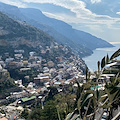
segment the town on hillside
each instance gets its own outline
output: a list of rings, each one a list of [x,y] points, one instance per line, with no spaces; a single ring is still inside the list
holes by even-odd
[[[78,57],[72,55],[68,58],[66,58],[62,56],[56,57],[56,61],[50,61],[44,58],[43,58],[46,53],[51,50],[47,46],[46,50],[41,50],[41,54],[43,57],[39,56],[35,51],[30,51],[28,57],[24,56],[24,55],[26,51],[24,50],[20,50],[16,49],[14,50],[14,54],[11,55],[11,53],[7,52],[0,56],[0,77],[1,75],[0,85],[2,86],[3,83],[2,80],[6,81],[10,79],[14,79],[14,84],[12,87],[16,86],[15,89],[11,90],[11,86],[8,85],[11,83],[6,83],[8,87],[7,89],[9,90],[10,87],[10,91],[11,92],[6,95],[5,96],[5,91],[9,92],[4,87],[4,89],[0,89],[1,93],[0,98],[0,120],[2,120],[2,118],[11,119],[9,120],[17,119],[20,117],[19,116],[24,109],[24,105],[26,105],[29,109],[35,99],[43,104],[42,108],[44,105],[45,99],[50,91],[48,88],[53,87],[57,88],[57,92],[59,93],[63,91],[68,91],[69,85],[74,85],[72,86],[76,87],[76,79],[78,79],[79,78],[82,83],[86,83],[84,74],[86,67],[85,63]],[[62,46],[59,46],[64,52],[68,52],[66,48]],[[58,49],[57,45],[53,48]],[[7,80],[3,78],[7,76]]]
[[[34,51],[29,52],[29,53],[28,57],[24,56],[25,50],[19,50],[15,49],[13,54],[11,57],[9,52],[5,53],[1,56],[0,57],[0,83],[1,87],[0,92],[1,93],[0,98],[0,120],[24,120],[25,118],[26,117],[20,115],[26,110],[27,108],[30,113],[32,111],[33,105],[35,105],[39,103],[41,104],[41,109],[44,109],[44,106],[46,102],[46,99],[50,99],[51,95],[53,97],[56,93],[62,95],[63,93],[67,94],[72,93],[72,94],[76,94],[78,87],[78,82],[80,87],[81,86],[88,85],[89,80],[97,80],[97,85],[93,84],[89,85],[91,86],[86,88],[85,89],[84,93],[90,88],[90,90],[95,91],[104,91],[106,86],[106,82],[110,83],[109,82],[111,77],[115,77],[120,70],[120,61],[118,60],[114,60],[110,63],[105,66],[105,70],[107,70],[102,74],[100,75],[99,79],[95,79],[98,78],[99,66],[97,71],[93,73],[90,73],[84,62],[78,57],[72,55],[68,58],[67,59],[61,56],[57,57],[56,58],[57,62],[47,60],[40,56]],[[101,108],[96,112],[96,117],[103,118],[101,117],[107,118],[108,114],[103,108]],[[74,112],[68,115],[66,119],[70,120],[74,119],[75,116],[80,117]],[[41,54],[46,54],[46,53],[49,49],[50,48],[46,48],[46,50],[41,50]],[[72,99],[73,102],[77,99],[75,95]],[[62,49],[66,52],[65,48],[61,46]],[[86,110],[88,106],[84,107],[85,111]],[[115,115],[114,113],[114,117],[116,116],[118,112],[117,111]],[[54,47],[58,48],[58,45]],[[4,88],[6,85],[7,89]],[[86,71],[88,71],[87,75]],[[101,104],[103,104],[102,101]],[[6,92],[7,94],[4,93]]]

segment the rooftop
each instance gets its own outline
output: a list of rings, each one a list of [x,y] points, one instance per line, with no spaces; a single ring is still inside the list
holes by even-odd
[[[29,98],[27,97],[20,99],[24,102],[28,102],[26,101],[32,100],[36,98],[36,96],[33,96]]]

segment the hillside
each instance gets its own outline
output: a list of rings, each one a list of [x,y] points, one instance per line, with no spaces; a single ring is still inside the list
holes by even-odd
[[[81,73],[84,73],[86,68],[85,66],[86,66],[83,60],[74,55],[74,54],[70,48],[59,44],[55,42],[55,41],[52,37],[40,30],[23,22],[19,22],[10,18],[6,15],[1,12],[0,13],[0,63],[1,67],[0,72],[0,90],[2,94],[1,94],[0,98],[4,98],[10,94],[10,92],[14,92],[17,87],[14,82],[14,80],[22,79],[25,85],[32,81],[33,82],[35,77],[41,72],[42,74],[46,66],[52,68],[56,69],[55,72],[60,69],[62,68],[66,69],[67,68],[72,66],[70,65],[77,65],[77,69],[81,71]],[[4,76],[4,70],[5,68],[8,72],[7,73],[8,77]],[[58,73],[53,74],[53,78],[54,77],[58,75]],[[69,76],[71,75],[64,75],[65,77]],[[24,78],[27,76],[29,79]],[[65,66],[64,65],[64,64],[69,64]],[[4,92],[6,93],[4,97]],[[28,70],[29,71],[24,71],[24,70]],[[72,64],[69,63],[72,62]]]
[[[111,47],[112,45],[107,42],[106,41],[96,37],[88,33],[78,30],[74,29],[68,24],[62,21],[55,19],[47,17],[39,10],[31,8],[21,8],[20,10],[24,16],[29,17],[27,18],[32,19],[38,22],[43,24],[48,25],[53,28],[58,32],[67,38],[74,42],[74,44],[78,44],[90,49],[93,50],[97,48],[107,47]]]
[[[27,23],[32,25],[42,30],[52,36],[58,43],[66,45],[71,47],[74,52],[82,57],[92,54],[92,50],[97,49],[95,48],[106,47],[112,47],[112,45],[105,41],[101,39],[91,35],[91,34],[78,30],[71,28],[73,27],[64,22],[59,20],[54,19],[47,17],[39,10],[31,8],[27,8],[23,9],[24,8],[18,8],[14,6],[9,5],[1,3],[0,4],[0,10],[2,11],[11,17],[18,20],[22,21],[26,21]]]
[[[4,98],[10,94],[10,92],[14,92],[21,91],[20,87],[19,89],[17,85],[15,85],[14,80],[14,79],[11,78],[9,74],[9,72],[5,72],[5,73],[0,72],[0,99],[3,98]]]
[[[41,23],[38,21],[30,18],[24,15],[18,7],[13,6],[5,4],[0,2],[0,11],[1,11],[6,14],[10,17],[16,20],[20,21],[24,22],[23,21],[27,22],[27,23],[32,25],[41,30],[42,30],[47,33],[51,36],[60,44],[66,45],[71,47],[75,54],[76,53],[78,55],[80,55],[80,57],[86,56],[92,54],[92,50],[91,50],[84,46],[79,44],[77,44],[73,41],[65,36],[58,32],[52,27],[43,23]]]
[[[13,49],[18,48],[22,48],[23,50],[23,46],[25,47],[32,48],[36,48],[42,46],[43,50],[46,46],[50,46],[54,44],[54,42],[53,38],[48,35],[42,31],[35,28],[24,23],[19,23],[16,21],[10,18],[4,14],[3,15],[0,11],[0,22],[1,20],[0,25],[0,47],[1,45],[0,49],[2,49],[4,47],[11,47],[10,49],[15,48]],[[7,51],[7,49],[5,50]],[[9,52],[9,48],[8,50]]]
[[[10,55],[10,56],[14,56],[14,50],[24,50],[24,57],[26,57],[26,60],[29,55],[29,52],[33,51],[36,52],[36,55],[40,56],[47,61],[47,62],[51,60],[55,63],[57,63],[57,57],[62,57],[63,59],[67,59],[73,55],[74,56],[73,52],[72,51],[69,47],[58,44],[53,38],[46,33],[41,30],[38,29],[25,23],[26,22],[19,22],[10,18],[6,15],[0,12],[0,48],[0,55],[4,55],[7,51]]]

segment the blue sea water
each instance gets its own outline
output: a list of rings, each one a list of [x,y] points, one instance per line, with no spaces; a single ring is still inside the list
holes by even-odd
[[[102,58],[108,54],[109,56],[110,57],[114,52],[120,48],[120,43],[114,43],[113,45],[116,47],[104,48],[98,48],[95,50],[94,50],[92,55],[90,56],[88,56],[84,58],[83,59],[87,65],[90,70],[90,71],[94,72],[93,71],[97,70],[97,62],[102,60]]]

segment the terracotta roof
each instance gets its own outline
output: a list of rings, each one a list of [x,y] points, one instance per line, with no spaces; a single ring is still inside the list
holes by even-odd
[[[0,119],[1,120],[9,120],[5,117],[1,118]]]

